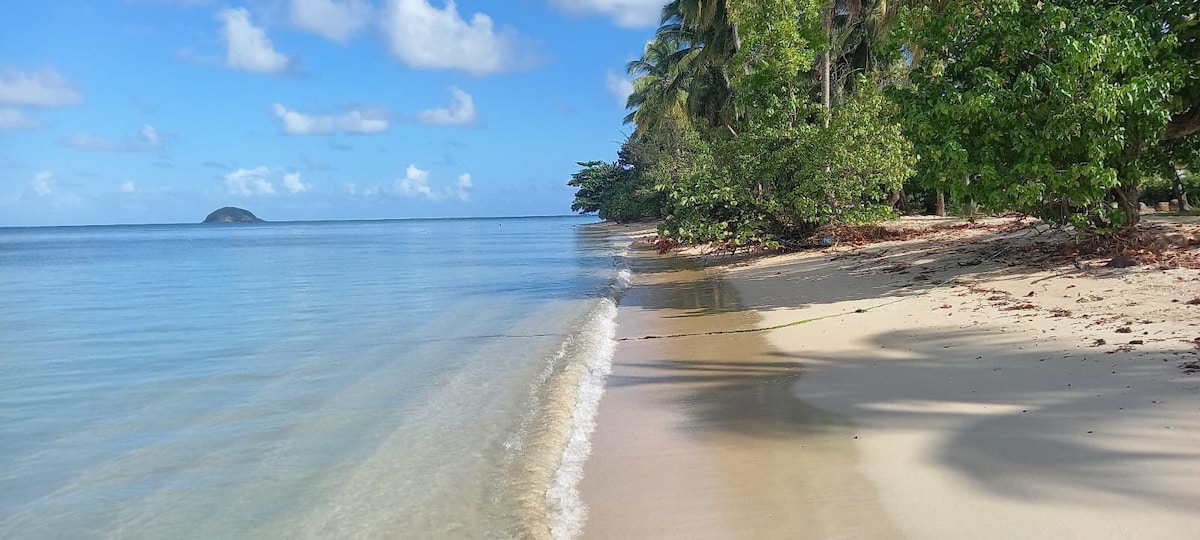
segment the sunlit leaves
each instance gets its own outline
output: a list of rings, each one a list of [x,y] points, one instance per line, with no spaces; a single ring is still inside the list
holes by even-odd
[[[1102,232],[1136,220],[1136,195],[1143,177],[1160,167],[1149,150],[1160,143],[1166,125],[1181,106],[1176,96],[1188,70],[1175,51],[1177,37],[1165,31],[1161,13],[1132,2],[1094,2],[1082,0],[1044,0],[1035,5],[1016,1],[975,0],[950,3],[945,10],[910,9],[903,32],[926,53],[921,64],[913,72],[910,86],[892,92],[902,106],[905,129],[922,158],[918,171],[920,181],[998,210],[1017,209]],[[1119,201],[1125,204],[1114,214],[1113,205]]]

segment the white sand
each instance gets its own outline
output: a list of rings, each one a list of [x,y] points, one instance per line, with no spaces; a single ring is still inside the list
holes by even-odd
[[[721,273],[670,271],[644,274],[622,303],[618,334],[625,337],[768,326],[829,314],[844,315],[767,333],[620,342],[582,487],[591,512],[584,536],[602,538],[1200,538],[1200,374],[1186,375],[1179,365],[1199,359],[1200,307],[1170,300],[1200,296],[1200,272],[1189,270],[1055,268],[1044,272],[1005,264],[1004,259],[973,265],[1007,244],[980,245],[971,231],[960,231],[922,240],[886,243],[840,255],[828,252],[772,257]],[[922,289],[928,293],[859,313]],[[954,283],[930,290],[931,286],[955,275]]]

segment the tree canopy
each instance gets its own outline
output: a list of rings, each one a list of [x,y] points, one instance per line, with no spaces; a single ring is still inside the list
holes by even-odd
[[[579,189],[575,210],[664,220],[661,232],[680,241],[769,244],[824,226],[881,219],[912,198],[936,191],[988,210],[1024,212],[1092,234],[1109,234],[1139,221],[1138,198],[1147,184],[1196,165],[1200,127],[1200,30],[1196,1],[1061,0],[675,0],[664,7],[662,24],[640,58],[628,65],[635,78],[627,121],[636,125],[615,164],[586,162],[570,183]]]

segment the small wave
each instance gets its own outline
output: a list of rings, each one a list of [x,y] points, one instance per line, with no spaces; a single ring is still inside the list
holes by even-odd
[[[523,425],[520,433],[506,443],[510,454],[507,491],[515,500],[513,533],[514,537],[569,539],[580,535],[586,516],[586,508],[577,489],[591,448],[590,438],[596,426],[596,417],[607,377],[611,371],[615,344],[617,305],[624,290],[630,286],[633,277],[626,260],[627,248],[620,248],[614,258],[618,268],[604,296],[584,318],[579,330],[566,338],[538,378],[537,386],[531,396],[532,414]]]
[[[603,393],[607,376],[611,372],[616,324],[615,319],[617,313],[616,302],[610,299],[604,299],[600,311],[606,318],[592,330],[595,347],[579,383],[576,403],[572,411],[572,428],[559,465],[555,473],[552,484],[546,493],[551,521],[551,534],[556,539],[568,539],[576,537],[581,531],[587,511],[578,490],[578,484],[583,475],[583,468],[591,449],[590,437],[595,429],[599,403]]]

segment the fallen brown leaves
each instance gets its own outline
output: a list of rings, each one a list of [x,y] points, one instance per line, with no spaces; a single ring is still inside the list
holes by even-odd
[[[1081,244],[1082,250],[1086,253],[1117,258],[1127,258],[1139,265],[1150,265],[1165,269],[1177,268],[1200,269],[1200,227],[1195,224],[1157,222],[1159,223],[1143,223],[1136,227],[1122,231],[1108,237],[1089,239]]]
[[[654,246],[658,253],[661,255],[665,254],[679,247],[680,245],[678,241],[660,236],[654,240]]]
[[[1054,239],[1038,241],[1006,253],[1004,258],[1012,265],[1017,265],[1047,268],[1070,264],[1081,269],[1097,266],[1116,268],[1135,266],[1154,266],[1160,269],[1184,268],[1200,270],[1200,223],[1184,223],[1144,222],[1138,226],[1109,237],[1094,237],[1077,242],[1065,239]]]
[[[983,224],[971,223],[942,224],[922,227],[898,227],[875,224],[861,225],[843,225],[818,229],[807,239],[809,244],[819,246],[839,244],[843,245],[858,246],[890,241],[903,241],[924,238],[944,233],[966,230],[996,232],[1008,232],[1022,228],[1027,225],[1018,221],[1014,222]]]

